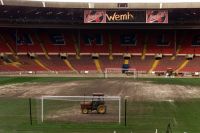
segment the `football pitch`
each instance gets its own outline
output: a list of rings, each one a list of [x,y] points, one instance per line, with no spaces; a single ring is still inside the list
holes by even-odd
[[[173,133],[196,133],[200,132],[200,125],[199,127],[200,119],[200,98],[183,98],[177,99],[170,101],[135,100],[128,100],[127,105],[127,124],[125,127],[124,114],[124,100],[122,100],[122,113],[121,124],[109,122],[81,122],[83,123],[75,122],[62,122],[46,121],[42,123],[38,120],[37,107],[37,101],[32,97],[32,126],[30,120],[30,113],[29,102],[28,97],[6,96],[6,94],[0,96],[0,133],[95,133],[112,133],[116,130],[116,133],[155,133],[156,129],[158,129],[158,133],[166,133],[167,128],[170,123],[170,128]],[[0,90],[9,85],[16,84],[20,84],[27,83],[31,85],[32,83],[36,84],[40,84],[59,83],[70,83],[74,81],[79,81],[83,82],[93,80],[101,80],[101,78],[74,78],[42,77],[0,77]],[[145,79],[138,79],[131,81],[134,82],[149,82],[156,85],[163,85],[170,84],[175,85],[172,87],[181,86],[190,86],[186,89],[190,89],[190,87],[195,87],[196,89],[200,89],[200,79],[196,78],[188,79],[190,78],[176,78],[172,79],[168,78],[147,78]],[[131,83],[130,79],[128,79]]]

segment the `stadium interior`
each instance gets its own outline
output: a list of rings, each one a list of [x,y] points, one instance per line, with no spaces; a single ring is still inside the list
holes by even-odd
[[[88,0],[0,0],[0,133],[200,133],[200,88],[200,0]]]

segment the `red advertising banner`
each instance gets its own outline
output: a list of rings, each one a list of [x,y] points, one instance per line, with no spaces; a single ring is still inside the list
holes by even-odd
[[[147,10],[146,13],[146,23],[168,23],[168,11],[166,10]]]
[[[84,13],[84,23],[106,23],[106,11],[104,10],[85,10]]]

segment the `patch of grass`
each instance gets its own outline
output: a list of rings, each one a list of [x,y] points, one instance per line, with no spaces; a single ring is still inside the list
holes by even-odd
[[[0,133],[30,133],[34,132],[41,133],[56,133],[54,132],[63,133],[63,132],[70,133],[112,133],[115,129],[119,133],[130,133],[131,131],[137,133],[144,133],[155,132],[155,129],[158,129],[159,133],[165,133],[168,123],[170,123],[172,128],[173,132],[180,133],[186,132],[191,133],[196,133],[200,131],[199,122],[200,124],[200,99],[184,101],[176,101],[172,103],[168,102],[128,102],[127,107],[127,127],[124,126],[124,117],[122,117],[122,124],[120,125],[113,123],[75,123],[63,122],[64,123],[52,122],[38,123],[37,113],[38,114],[36,107],[37,103],[34,99],[33,102],[33,125],[30,125],[29,116],[29,112],[28,99],[14,99],[0,98]],[[124,116],[124,110],[122,110],[122,116]],[[76,119],[76,116],[73,117]],[[121,106],[124,107],[124,105]]]
[[[136,80],[141,81],[151,81],[152,83],[159,84],[169,84],[176,85],[180,85],[187,86],[185,85],[194,86],[200,86],[200,78],[139,78]]]
[[[76,81],[83,80],[87,80],[104,79],[102,78],[98,78],[74,77],[0,77],[0,85],[12,84],[21,83],[46,83],[63,82]],[[200,86],[200,78],[138,78],[137,81],[151,81],[152,83],[159,84],[165,84],[182,85],[199,86]],[[129,80],[128,78],[127,80]]]
[[[86,78],[72,77],[74,78],[68,77],[0,77],[0,85],[14,84],[19,83],[47,83],[62,82],[76,81],[81,80],[86,80],[97,79],[99,78]]]

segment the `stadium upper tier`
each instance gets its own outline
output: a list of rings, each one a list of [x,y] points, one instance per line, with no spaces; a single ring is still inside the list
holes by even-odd
[[[196,30],[121,30],[55,30],[42,30],[12,29],[8,30],[3,29],[0,33],[0,71],[72,71],[76,72],[87,71],[94,71],[101,72],[105,70],[105,68],[133,68],[139,71],[151,72],[152,71],[165,71],[170,68],[178,72],[191,72],[200,71],[199,59],[200,51],[200,33]]]
[[[0,53],[4,53],[11,54],[15,53],[20,54],[34,53],[39,54],[55,54],[59,53],[76,54],[90,54],[94,53],[105,54],[116,54],[129,53],[135,55],[140,55],[144,52],[148,55],[162,54],[167,55],[177,54],[178,55],[194,54],[196,55],[200,54],[200,32],[197,30],[134,30],[34,30],[18,29],[14,29],[8,30],[2,29],[0,33]]]

